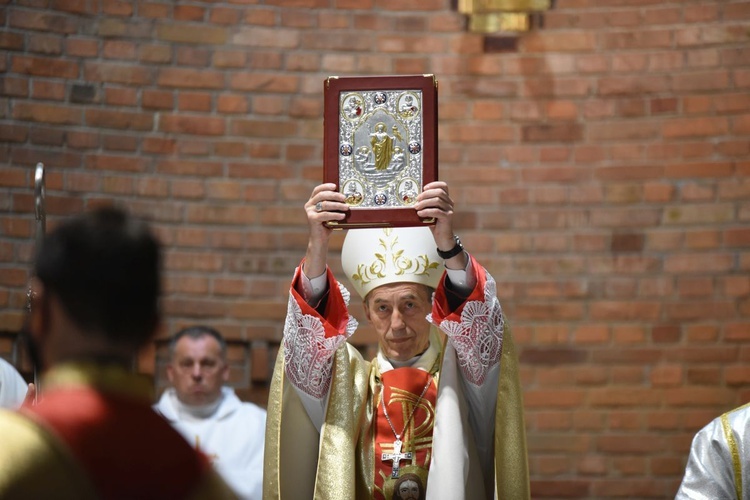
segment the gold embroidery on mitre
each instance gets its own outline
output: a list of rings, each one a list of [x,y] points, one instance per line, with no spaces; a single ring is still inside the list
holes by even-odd
[[[376,279],[385,278],[390,271],[397,276],[411,275],[420,276],[426,276],[430,274],[430,270],[437,269],[440,264],[436,261],[431,261],[427,254],[423,254],[412,257],[404,255],[404,249],[400,247],[397,234],[391,238],[392,228],[384,228],[385,238],[378,238],[379,246],[383,251],[374,253],[374,260],[370,263],[359,264],[355,273],[351,277],[353,282],[360,282],[365,285]],[[392,266],[392,271],[388,268]]]

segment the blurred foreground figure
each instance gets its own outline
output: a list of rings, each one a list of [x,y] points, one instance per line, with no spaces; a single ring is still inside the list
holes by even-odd
[[[247,500],[262,500],[263,454],[266,411],[250,402],[242,402],[231,387],[223,385],[230,379],[226,342],[219,332],[206,326],[193,326],[181,330],[174,335],[170,344],[170,362],[167,368],[168,378],[173,387],[166,390],[155,407],[191,444],[209,456],[215,468],[240,497]]]
[[[677,500],[699,499],[712,500],[716,499],[739,500],[750,498],[750,434],[750,403],[726,413],[715,419],[697,433],[693,440],[688,461],[682,483],[676,496]]]
[[[43,393],[37,405],[25,405],[18,413],[0,412],[0,499],[68,499],[233,498],[233,494],[213,470],[207,458],[196,451],[151,408],[151,383],[129,372],[138,350],[151,340],[159,325],[160,247],[146,226],[116,209],[105,208],[71,219],[50,233],[37,253],[32,291],[33,306],[28,324],[32,355],[42,370]]]

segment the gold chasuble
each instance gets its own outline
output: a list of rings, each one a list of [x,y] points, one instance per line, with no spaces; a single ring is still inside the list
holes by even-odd
[[[310,420],[295,390],[285,375],[283,346],[277,358],[269,398],[264,470],[264,499],[284,499],[313,498],[317,500],[332,500],[382,498],[391,499],[395,481],[386,481],[391,470],[391,461],[382,462],[381,455],[392,450],[394,437],[382,411],[380,396],[382,389],[374,363],[366,362],[351,344],[344,344],[334,355],[334,372],[325,421],[320,434]],[[530,498],[525,434],[521,393],[519,384],[517,358],[511,332],[506,323],[494,421],[485,425],[494,425],[494,477],[481,478],[481,468],[470,460],[470,475],[460,484],[453,485],[463,492],[457,498],[493,498],[512,500]],[[446,404],[456,403],[455,387],[443,387],[439,370],[425,396],[427,400],[421,402],[405,435],[409,439],[416,435],[418,441],[401,451],[416,453],[411,460],[401,460],[401,473],[415,473],[424,481],[424,470],[432,458],[432,451],[424,447],[428,427],[434,427],[436,402],[431,399],[431,391],[437,385],[437,400],[444,391]],[[410,395],[396,389],[385,394],[391,420],[398,431],[403,424],[403,409],[396,420],[391,412],[399,399],[415,401],[424,386],[425,381],[414,382]],[[452,453],[475,455],[473,437]],[[451,352],[450,347],[441,343],[434,327],[430,341]],[[432,490],[432,482],[427,482],[428,498],[447,498]],[[377,430],[373,430],[372,415],[377,412]],[[405,400],[402,406],[411,412],[411,404]],[[454,374],[458,368],[453,351]]]

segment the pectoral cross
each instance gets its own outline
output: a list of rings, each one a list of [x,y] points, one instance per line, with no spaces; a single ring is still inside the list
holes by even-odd
[[[410,459],[412,458],[412,452],[401,453],[402,443],[401,439],[396,439],[393,444],[393,453],[382,453],[381,460],[384,461],[391,460],[393,464],[391,478],[399,478],[400,462],[401,460]]]

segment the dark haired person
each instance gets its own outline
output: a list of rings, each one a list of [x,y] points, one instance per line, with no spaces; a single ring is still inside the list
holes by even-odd
[[[158,300],[160,293],[160,246],[146,225],[115,208],[102,208],[64,221],[46,237],[36,257],[28,332],[42,370],[42,395],[37,405],[23,407],[19,413],[0,412],[0,499],[54,498],[79,499],[235,498],[231,491],[211,467],[207,457],[195,451],[169,424],[151,409],[151,383],[131,373],[132,362],[140,348],[152,340],[160,322]]]
[[[262,496],[263,454],[266,411],[250,402],[242,402],[231,387],[224,385],[230,378],[226,342],[218,330],[205,326],[193,326],[181,330],[172,337],[170,344],[170,361],[167,367],[167,375],[172,386],[163,393],[155,408],[161,414],[193,445],[209,456],[215,468],[241,498],[260,500]]]
[[[413,205],[419,217],[437,219],[432,227],[349,229],[341,251],[341,268],[363,302],[365,316],[378,337],[378,355],[370,362],[346,341],[357,329],[357,321],[348,313],[349,292],[335,279],[326,262],[331,231],[324,223],[341,219],[348,208],[345,196],[330,183],[316,186],[305,206],[310,232],[306,255],[293,277],[282,348],[278,356],[270,394],[266,440],[264,494],[267,499],[328,498],[370,498],[391,500],[397,480],[408,473],[420,478],[404,487],[408,496],[421,485],[428,499],[496,498],[518,500],[529,497],[526,446],[517,362],[510,330],[503,317],[493,277],[465,251],[453,232],[454,205],[444,181],[426,184]]]

